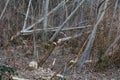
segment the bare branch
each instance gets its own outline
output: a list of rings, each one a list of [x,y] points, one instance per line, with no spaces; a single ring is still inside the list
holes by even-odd
[[[65,4],[65,2],[63,0],[62,2],[58,4],[55,8],[50,11],[47,15],[48,16],[57,10]],[[43,17],[36,22],[30,26],[28,27],[23,31],[20,32],[22,32],[26,31],[32,28],[34,28],[32,27],[44,20],[44,17]]]
[[[70,39],[79,37],[83,34],[81,33],[76,35],[75,35],[72,37],[67,37],[59,39],[58,40],[57,42],[58,44],[62,42],[70,40]]]
[[[26,25],[29,12],[31,3],[32,0],[29,1],[27,12],[26,15],[24,22],[23,29],[21,30],[25,30]]]
[[[71,30],[81,29],[90,27],[92,25],[88,25],[86,26],[74,27],[66,28],[62,29],[62,31]],[[25,35],[29,35],[29,34],[34,32],[34,30],[29,30],[22,33]],[[53,31],[51,32],[56,31],[58,31],[56,30],[60,27],[56,27],[54,28],[48,28],[47,31]],[[43,29],[36,29],[35,31],[37,32],[35,33],[43,31]]]
[[[73,36],[62,38],[58,39],[57,43],[60,44],[61,42],[68,41],[68,40],[76,38],[81,36],[83,33],[79,33],[81,34],[77,34]],[[89,31],[85,33],[87,33],[87,34],[91,32],[92,31]]]
[[[98,26],[102,20],[106,11],[107,5],[109,0],[106,0],[104,4],[105,5],[101,7],[99,11],[99,14],[98,15],[96,25],[95,23],[94,28],[92,32],[91,36],[85,49],[78,63],[78,68],[77,68],[80,72],[83,65],[87,59],[91,51],[91,49],[93,45],[93,43],[95,39],[96,33],[96,29],[97,31]]]
[[[0,16],[0,21],[2,18],[3,14],[4,14],[7,7],[10,0],[7,0],[7,1],[3,10]]]
[[[44,22],[43,35],[43,39],[44,43],[46,43],[47,31],[47,26],[48,20],[47,16],[48,12],[49,0],[46,0],[44,6],[45,4],[44,11],[44,21],[42,22]]]
[[[67,18],[62,24],[62,25],[59,26],[59,28],[51,38],[50,41],[53,41],[55,39],[57,35],[64,26],[71,18],[79,8],[81,6],[85,0],[82,0],[79,4],[75,9]]]

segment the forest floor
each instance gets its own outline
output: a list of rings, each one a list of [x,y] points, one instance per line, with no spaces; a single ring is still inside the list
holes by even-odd
[[[26,78],[32,80],[41,80],[43,79],[38,79],[30,75],[34,75],[28,68],[29,62],[33,60],[34,60],[36,59],[32,56],[34,55],[28,55],[27,53],[27,56],[25,51],[24,51],[19,47],[16,48],[11,47],[7,48],[7,50],[0,50],[0,63],[15,68],[19,75],[19,77]],[[107,68],[98,70],[99,71],[95,71],[95,69],[90,67],[90,65],[85,65],[81,72],[82,73],[77,73],[76,67],[71,68],[69,72],[68,70],[65,75],[66,76],[66,80],[120,80],[120,68],[113,66],[111,66]],[[61,54],[63,53],[58,54],[56,54],[60,52],[53,52],[51,55],[42,67],[46,68],[50,68],[52,63],[54,60],[55,59],[56,59],[56,63],[55,64],[53,68],[52,66],[52,70],[55,71],[57,70],[64,65],[67,61],[72,59],[75,55],[76,54],[71,54],[67,53]],[[57,78],[54,78],[56,79],[52,79],[55,80],[61,80]]]

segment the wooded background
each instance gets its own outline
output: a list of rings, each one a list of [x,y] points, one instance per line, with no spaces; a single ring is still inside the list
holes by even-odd
[[[57,54],[66,53],[75,55],[75,57],[73,57],[74,62],[71,64],[70,60],[63,62],[67,64],[67,68],[71,68],[71,65],[77,66],[77,70],[80,71],[85,63],[88,63],[85,61],[91,61],[92,63],[95,62],[95,64],[100,64],[100,66],[109,66],[112,64],[114,64],[118,66],[120,63],[120,53],[119,55],[120,46],[120,0],[0,0],[0,46],[1,50],[8,50],[10,46],[11,47],[15,49],[19,47],[22,47],[22,51],[23,49],[26,54],[31,54],[38,63],[38,66],[42,66],[53,52],[55,52],[57,47]],[[107,65],[106,65],[109,61],[111,63]]]

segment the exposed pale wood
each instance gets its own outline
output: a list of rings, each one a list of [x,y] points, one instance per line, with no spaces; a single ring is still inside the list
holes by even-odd
[[[67,37],[59,39],[58,38],[58,42],[63,42],[69,40],[73,38],[79,37],[83,34],[81,33],[76,35],[75,35],[72,37]]]
[[[59,43],[70,40],[70,39],[74,39],[79,37],[82,36],[83,33],[78,33],[80,34],[77,34],[73,36],[62,38],[58,39],[57,43],[58,42]],[[85,33],[87,33],[87,34],[91,32],[92,31],[89,31]]]
[[[15,80],[29,80],[31,79],[20,78],[16,76],[12,76],[12,79]]]
[[[84,48],[87,43],[87,42],[89,38],[89,36],[84,43],[82,47],[82,49],[81,47],[77,55],[74,59],[67,62],[67,70],[69,70],[74,66],[76,65],[79,59]],[[53,78],[59,73],[63,71],[64,67],[64,64],[59,70],[55,72],[55,73],[52,77],[51,80],[52,80],[52,78]]]
[[[48,44],[50,45],[50,49],[45,52],[45,54],[47,55],[43,56],[43,58],[38,61],[38,67],[42,66],[46,61],[51,54],[54,49],[56,46],[53,42],[52,44]]]

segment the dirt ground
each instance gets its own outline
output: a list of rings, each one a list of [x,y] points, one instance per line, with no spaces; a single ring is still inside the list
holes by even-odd
[[[20,77],[25,78],[32,80],[43,80],[39,78],[40,79],[35,78],[32,76],[30,75],[35,75],[28,69],[28,65],[30,61],[35,60],[35,58],[31,55],[27,55],[26,57],[26,51],[24,51],[20,48],[16,48],[11,47],[7,48],[7,50],[2,50],[1,48],[0,53],[0,63],[14,68],[18,73]],[[71,68],[70,70],[66,72],[65,77],[66,75],[66,80],[120,80],[120,69],[119,67],[111,66],[107,68],[103,69],[101,69],[97,71],[93,68],[91,68],[87,65],[84,65],[84,66],[81,72],[79,73],[77,72],[76,67]],[[62,54],[61,52],[61,54],[57,54],[58,52],[56,51],[55,53],[54,51],[48,59],[43,66],[45,68],[50,68],[52,63],[56,57],[56,62],[54,66],[53,68],[52,66],[52,70],[55,71],[57,70],[67,62],[67,61],[72,59],[75,55],[76,54],[69,54],[69,52],[67,53]],[[61,80],[57,78],[54,78],[56,79],[52,79],[55,80]]]

